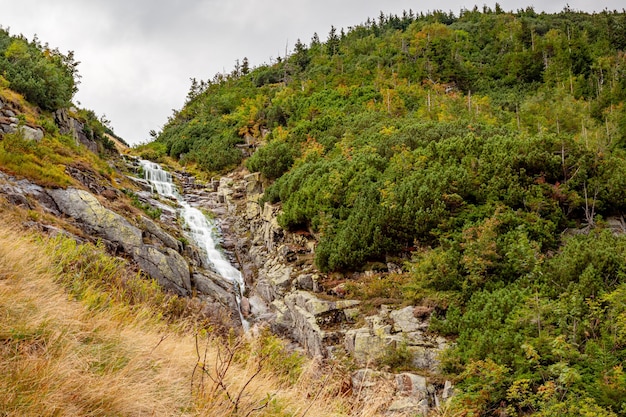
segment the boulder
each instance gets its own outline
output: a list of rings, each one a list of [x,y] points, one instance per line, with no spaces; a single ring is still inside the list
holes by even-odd
[[[426,330],[428,327],[428,323],[417,319],[414,315],[414,307],[409,306],[399,310],[390,311],[389,315],[393,322],[393,328],[395,332],[403,332],[408,333],[415,332],[419,330]]]
[[[140,217],[140,222],[144,231],[152,235],[167,247],[176,251],[182,254],[183,247],[182,242],[172,236],[166,232],[159,226],[151,220],[143,216]]]
[[[428,388],[427,379],[424,377],[416,374],[408,373],[403,373],[395,376],[397,391],[401,394],[406,396],[410,396],[423,399],[428,395]]]
[[[133,248],[131,253],[134,259],[142,270],[158,281],[159,285],[180,295],[184,296],[189,295],[191,288],[191,284],[189,266],[183,257],[177,252],[167,247],[163,252],[154,246],[146,245]]]
[[[44,132],[40,129],[33,128],[28,126],[19,126],[17,130],[21,133],[24,139],[28,140],[37,141],[37,142],[42,140],[44,136]]]
[[[142,234],[140,229],[132,225],[122,216],[102,206],[95,196],[88,192],[83,190],[73,188],[69,188],[65,190],[61,189],[48,190],[48,193],[52,198],[62,213],[84,224],[98,235],[108,240],[118,244],[128,253],[133,253],[133,249],[142,245]]]
[[[73,188],[48,190],[48,193],[52,198],[61,212],[83,224],[89,231],[121,248],[132,257],[141,269],[158,281],[160,285],[180,295],[189,295],[191,288],[191,282],[188,262],[175,250],[168,247],[161,249],[151,245],[143,245],[141,229],[132,225],[122,216],[102,206],[96,197],[89,192]]]
[[[224,279],[209,271],[203,271],[201,272],[194,272],[192,276],[192,281],[195,288],[199,293],[206,295],[216,301],[228,306],[232,309],[237,309],[237,303],[231,283],[230,288],[227,288]]]
[[[388,414],[393,416],[394,415],[404,415],[408,416],[417,415],[427,415],[429,411],[429,405],[427,399],[421,399],[410,397],[401,397],[394,400],[391,404],[388,409]]]

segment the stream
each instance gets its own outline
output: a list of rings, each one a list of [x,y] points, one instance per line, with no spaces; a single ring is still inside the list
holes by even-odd
[[[172,179],[172,175],[157,164],[150,161],[141,160],[140,164],[144,172],[144,178],[151,184],[158,195],[173,199],[180,205],[180,216],[184,221],[185,227],[184,231],[190,239],[204,251],[208,261],[222,278],[232,284],[236,297],[240,318],[245,331],[249,329],[249,324],[243,317],[241,310],[241,300],[245,287],[243,276],[226,258],[217,245],[216,239],[218,231],[214,223],[208,219],[200,210],[190,205],[179,192]]]

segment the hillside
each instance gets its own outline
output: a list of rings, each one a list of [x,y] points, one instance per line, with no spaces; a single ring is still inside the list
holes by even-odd
[[[210,81],[193,81],[185,107],[174,113],[154,142],[138,150],[145,157],[157,160],[171,156],[188,169],[220,175],[241,166],[261,174],[261,209],[278,211],[277,224],[307,244],[314,240],[314,257],[325,296],[362,300],[361,315],[408,306],[432,313],[429,330],[456,341],[442,358],[440,371],[459,385],[450,407],[461,415],[626,415],[626,380],[622,365],[626,355],[625,246],[626,110],[626,14],[622,12],[583,13],[566,9],[557,14],[536,13],[531,8],[508,13],[497,7],[463,11],[459,16],[442,12],[381,16],[343,31],[332,27],[325,42],[316,34],[307,45],[299,40],[290,54],[258,68],[249,68],[245,58],[228,74],[218,74]],[[402,343],[389,365],[403,369]]]
[[[286,416],[290,415],[335,416],[354,414],[374,416],[390,397],[386,394],[377,399],[364,396],[349,400],[342,383],[349,375],[346,369],[307,359],[261,326],[243,337],[233,288],[227,287],[202,259],[201,251],[187,236],[176,216],[176,203],[156,196],[143,178],[135,157],[121,156],[118,151],[128,152],[127,145],[92,111],[75,107],[71,101],[77,85],[76,63],[71,53],[63,54],[39,43],[0,30],[0,251],[0,416],[186,415],[191,416]]]

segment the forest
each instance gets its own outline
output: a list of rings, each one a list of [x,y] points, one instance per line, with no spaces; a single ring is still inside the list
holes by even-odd
[[[556,14],[536,13],[532,8],[506,12],[499,5],[452,12],[386,14],[346,29],[331,28],[324,41],[315,33],[308,44],[298,40],[290,53],[252,69],[245,58],[229,73],[192,83],[185,106],[174,113],[142,154],[153,159],[168,156],[215,176],[243,164],[251,171],[260,172],[269,184],[263,199],[282,205],[281,225],[288,230],[310,232],[318,241],[314,262],[321,271],[338,274],[378,267],[383,281],[397,286],[404,303],[433,306],[431,329],[456,340],[442,361],[442,371],[460,387],[453,406],[463,415],[626,416],[626,224],[623,216],[626,203],[626,10],[588,14],[567,8]],[[385,272],[386,263],[402,264],[402,272]],[[240,148],[253,148],[249,157]]]

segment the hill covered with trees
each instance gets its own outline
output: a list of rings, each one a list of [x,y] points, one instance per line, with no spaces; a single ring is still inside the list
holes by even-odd
[[[383,270],[378,284],[356,283],[349,287],[355,295],[375,295],[393,282],[405,303],[422,303],[435,308],[431,329],[457,338],[443,361],[443,370],[456,378],[461,392],[455,397],[456,407],[470,415],[626,415],[626,378],[622,364],[626,358],[626,227],[623,216],[626,200],[626,12],[607,11],[592,15],[567,9],[557,14],[536,13],[532,8],[505,13],[499,6],[452,13],[439,12],[380,16],[344,30],[332,28],[323,42],[316,33],[307,45],[299,40],[289,55],[252,69],[245,58],[230,74],[217,74],[211,81],[193,81],[185,107],[175,113],[144,153],[155,158],[167,155],[211,173],[225,172],[244,162],[248,170],[261,172],[270,184],[264,200],[282,205],[281,225],[287,229],[305,231],[317,236],[316,265],[324,272],[350,272],[374,265]],[[403,265],[403,272],[384,273],[387,262]],[[255,149],[248,158],[241,148]]]

